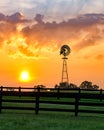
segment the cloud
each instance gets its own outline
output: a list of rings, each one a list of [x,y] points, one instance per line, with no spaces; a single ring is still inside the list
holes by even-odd
[[[102,0],[99,1],[97,0],[92,1],[94,0],[86,0],[88,1],[85,0],[85,4],[82,10],[82,12],[83,14],[88,13],[103,13],[104,11],[103,4],[104,6],[104,1]]]
[[[59,21],[68,19],[69,18],[76,17],[76,16],[81,14],[96,13],[103,13],[104,11],[103,4],[104,6],[104,2],[103,0],[97,1],[99,0],[56,0],[58,1],[54,0],[45,0],[42,2],[38,2],[36,3],[36,7],[31,9],[31,14],[35,13],[34,12],[38,13],[42,13],[43,14],[47,17],[50,19],[48,20],[54,19],[55,21]]]
[[[103,13],[104,11],[103,4],[104,6],[104,0],[38,0],[40,1],[34,0],[18,0],[18,2],[14,0],[2,0],[4,1],[0,1],[0,12],[3,12],[7,14],[9,13],[10,14],[14,12],[18,12],[18,11],[23,13],[30,18],[31,16],[31,18],[38,13],[44,14],[47,20],[47,18],[52,21],[52,19],[59,21],[68,19],[70,17],[75,17],[80,14],[91,13]],[[11,2],[12,4],[12,8],[10,8]]]
[[[75,18],[71,18],[66,21],[56,22],[57,21],[48,22],[44,21],[44,15],[38,14],[32,20],[30,19],[26,19],[23,15],[19,13],[14,13],[16,14],[8,15],[0,14],[0,45],[1,49],[4,49],[9,56],[15,57],[15,58],[19,56],[25,58],[45,58],[49,56],[47,55],[54,52],[52,51],[55,51],[59,49],[62,44],[70,44],[71,47],[76,54],[79,50],[83,50],[90,47],[99,46],[104,40],[103,35],[104,37],[104,27],[103,29],[104,23],[104,14],[86,14],[78,16]]]
[[[27,19],[24,19],[24,17],[22,13],[16,12],[16,13],[9,16],[7,14],[7,16],[1,13],[0,14],[0,21],[3,21],[13,23],[25,22],[29,22],[28,21]]]

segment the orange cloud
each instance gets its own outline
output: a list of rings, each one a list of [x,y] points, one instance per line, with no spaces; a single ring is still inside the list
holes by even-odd
[[[81,51],[84,50],[89,47],[91,47],[98,46],[103,43],[100,41],[104,41],[103,34],[104,36],[104,29],[102,29],[102,28],[104,24],[104,14],[88,14],[82,15],[72,19],[70,19],[67,21],[63,21],[59,23],[55,21],[51,22],[44,22],[44,16],[40,14],[37,14],[33,20],[31,20],[25,19],[23,15],[19,13],[16,13],[10,16],[5,16],[4,14],[0,14],[0,43],[1,49],[4,49],[8,54],[16,57],[20,56],[26,58],[36,58],[47,57],[47,54],[44,52],[50,53],[57,50],[62,44],[66,44],[69,43],[73,50],[77,50],[73,52],[76,53],[81,50]],[[84,51],[87,53],[89,52]]]

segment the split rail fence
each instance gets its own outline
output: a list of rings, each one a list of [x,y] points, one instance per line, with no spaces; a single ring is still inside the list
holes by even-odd
[[[75,116],[78,116],[78,113],[99,113],[104,114],[104,90],[92,90],[76,89],[66,89],[56,88],[58,89],[50,88],[26,88],[18,87],[20,88],[6,87],[2,87],[1,85],[0,90],[0,114],[4,109],[11,110],[34,110],[35,113],[38,114],[40,110],[41,111],[49,111],[68,112],[74,112]],[[19,103],[21,104],[20,106],[14,105],[16,106],[11,105],[11,103]],[[28,106],[24,106],[25,103],[29,104],[28,105]],[[32,102],[33,106],[29,106],[30,102],[31,104]],[[47,104],[51,106],[49,107],[47,107],[46,103]],[[96,109],[97,106],[100,109]],[[60,104],[61,106],[65,106],[64,107],[60,107]],[[45,105],[46,105],[45,107],[42,107]],[[55,106],[59,106],[59,107],[55,107]],[[66,106],[70,106],[69,108]],[[4,104],[7,103],[7,105]],[[43,104],[43,106],[42,106],[41,104]],[[84,110],[83,108],[84,106]],[[16,98],[17,97],[19,98]],[[24,98],[25,97],[27,98]],[[64,99],[66,100],[63,100]]]

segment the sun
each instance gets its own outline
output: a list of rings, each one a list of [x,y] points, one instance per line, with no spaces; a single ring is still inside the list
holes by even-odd
[[[20,79],[22,82],[26,82],[30,81],[30,76],[28,71],[22,71],[20,74]]]

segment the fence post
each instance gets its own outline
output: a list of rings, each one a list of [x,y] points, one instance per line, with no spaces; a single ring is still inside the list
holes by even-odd
[[[100,101],[102,101],[102,89],[100,89]]]
[[[2,106],[2,96],[3,86],[1,86],[0,91],[0,112],[1,114]]]
[[[81,89],[79,87],[78,92],[78,99],[80,100]]]
[[[81,93],[81,89],[79,87],[78,91],[79,95]]]
[[[35,113],[38,114],[39,110],[39,103],[40,91],[40,87],[37,88],[36,96],[36,100],[35,109]]]
[[[19,87],[19,97],[21,97],[21,87]]]
[[[78,116],[78,109],[79,101],[78,103],[79,99],[78,93],[75,97],[75,116]]]
[[[57,91],[57,99],[60,99],[60,93],[59,95],[60,91],[60,88],[58,86]]]

